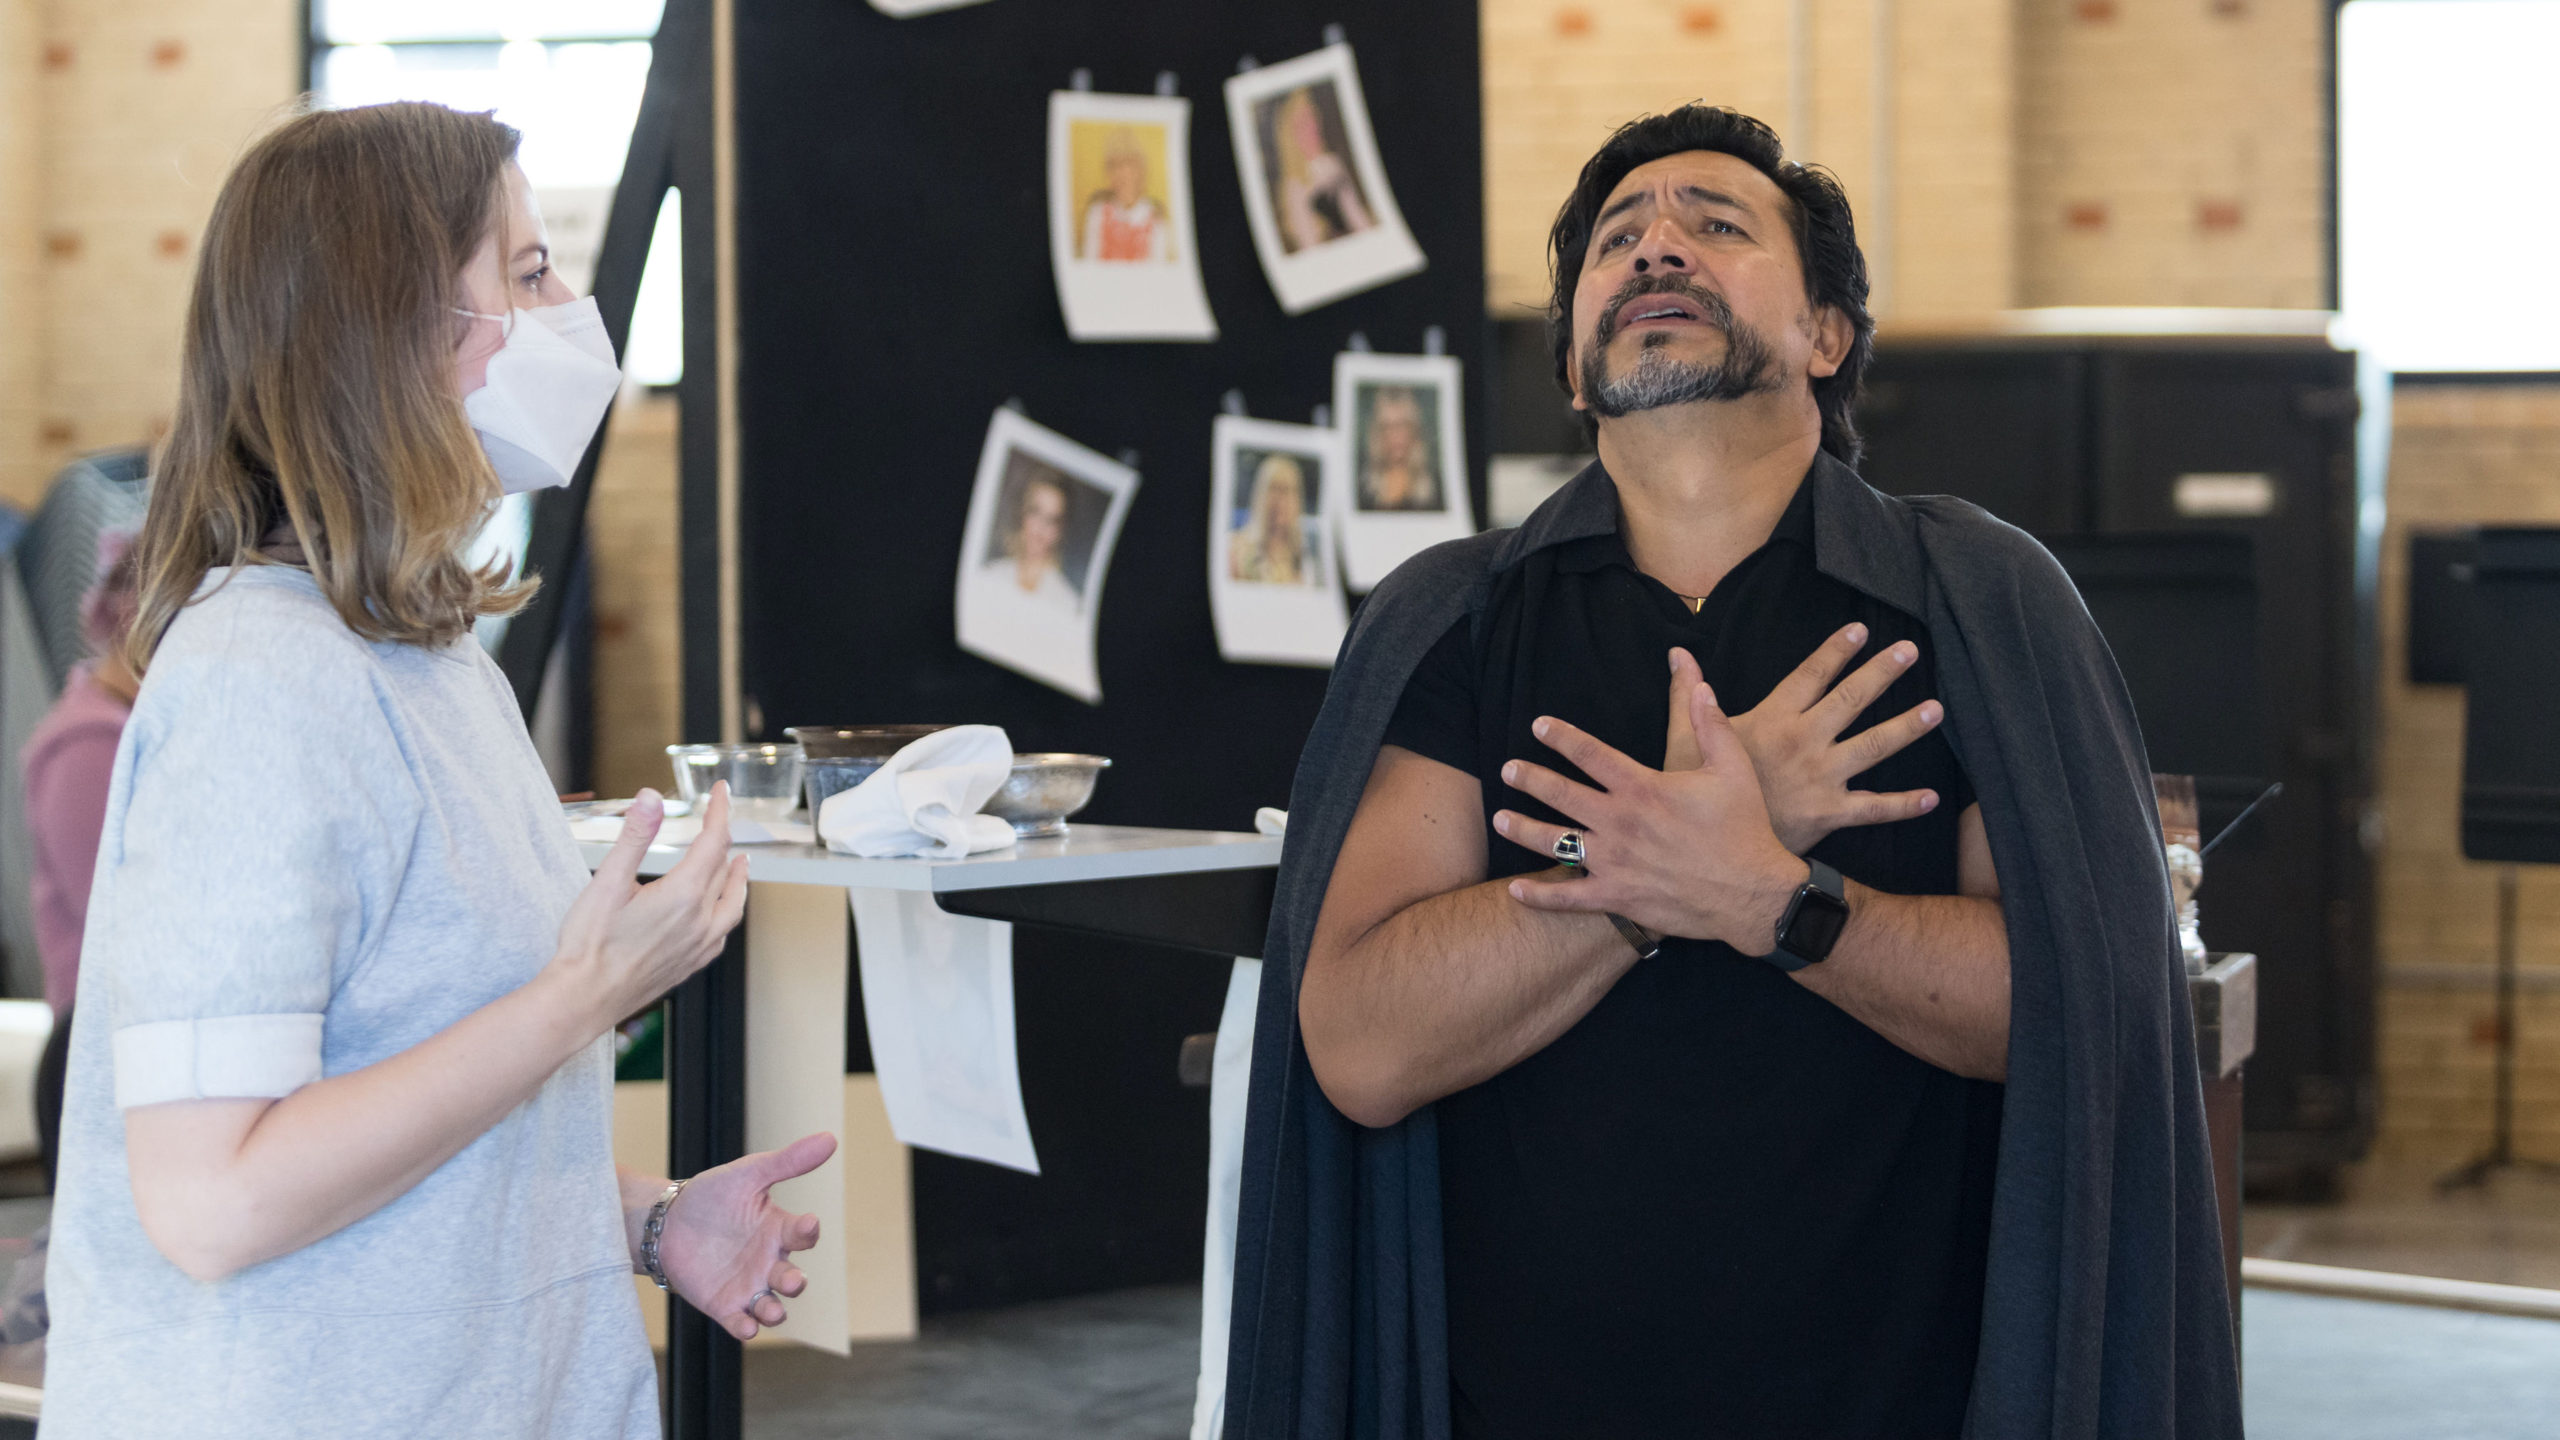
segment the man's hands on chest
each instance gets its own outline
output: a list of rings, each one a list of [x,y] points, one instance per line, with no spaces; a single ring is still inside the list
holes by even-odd
[[[1689,747],[1668,744],[1665,770],[1652,770],[1566,722],[1543,716],[1532,727],[1540,740],[1598,784],[1585,786],[1533,761],[1513,760],[1505,766],[1504,781],[1567,816],[1582,836],[1588,878],[1566,883],[1508,882],[1509,898],[1529,911],[1614,913],[1663,933],[1722,941],[1749,956],[1775,949],[1775,929],[1809,870],[1772,824],[1764,771],[1683,653],[1673,653],[1672,714],[1688,721]],[[1959,895],[1901,897],[1849,882],[1850,918],[1827,962],[1793,971],[1793,977],[1913,1055],[1960,1075],[1995,1080],[2005,1078],[2009,1011],[2008,959],[1998,880],[1977,806],[1958,818]],[[1566,828],[1504,810],[1493,821],[1504,838],[1546,856]],[[1904,727],[1911,713],[1830,750],[1848,749],[1880,731],[1893,736],[1875,758],[1897,750],[1937,721],[1933,712],[1924,726]],[[1801,792],[1820,797],[1828,786],[1854,803],[1862,798],[1815,764],[1803,766]],[[1826,716],[1786,728],[1801,736],[1836,734]],[[1854,716],[1909,663],[1905,659],[1848,710]],[[1821,656],[1788,684],[1819,690]],[[1769,716],[1812,716],[1820,705],[1790,711],[1786,700]],[[1844,633],[1833,669],[1855,651]],[[1852,774],[1875,761],[1864,758],[1840,774]]]
[[[1870,766],[1832,738],[1907,666],[1871,661],[1872,694],[1845,696],[1839,725],[1814,702],[1858,646],[1841,637],[1838,659],[1809,661],[1800,686],[1752,713],[1770,721],[1771,755],[1764,761],[1689,665],[1673,664],[1667,701],[1673,724],[1666,768],[1655,771],[1561,721],[1542,720],[1539,736],[1606,788],[1586,786],[1522,761],[1512,781],[1585,829],[1590,878],[1555,884],[1555,874],[1490,881],[1478,777],[1390,744],[1381,749],[1329,879],[1297,998],[1301,1036],[1314,1076],[1336,1107],[1356,1122],[1379,1127],[1512,1067],[1574,1026],[1638,960],[1605,911],[1665,933],[1724,940],[1749,955],[1768,952],[1784,908],[1809,873],[1779,826],[1807,844],[1857,818],[1844,778]],[[1976,811],[1960,817],[1962,897],[1901,897],[1851,885],[1852,918],[1829,960],[1794,977],[1908,1051],[1960,1074],[1997,1078],[2006,1068],[2007,962],[1994,876]],[[1503,834],[1545,857],[1560,829],[1505,812]],[[1866,733],[1884,736],[1878,759],[1926,730],[1896,721]]]
[[[1889,793],[1850,790],[1849,781],[1911,745],[1941,723],[1944,709],[1933,698],[1843,741],[1842,733],[1917,662],[1917,647],[1905,640],[1888,647],[1835,686],[1832,682],[1867,643],[1867,627],[1853,624],[1834,634],[1750,711],[1730,717],[1730,726],[1751,758],[1776,835],[1789,851],[1801,857],[1836,830],[1908,820],[1930,812],[1943,798],[1926,789]],[[1704,683],[1690,654],[1675,648],[1671,660],[1674,681],[1665,770],[1694,769],[1699,757],[1694,726],[1682,697]]]
[[[1503,766],[1503,781],[1570,818],[1572,827],[1540,821],[1505,808],[1492,817],[1498,834],[1537,853],[1553,856],[1558,838],[1570,827],[1583,834],[1586,879],[1563,885],[1515,879],[1508,887],[1512,898],[1535,909],[1616,913],[1658,932],[1724,942],[1749,955],[1773,950],[1776,927],[1809,871],[1776,832],[1753,759],[1684,650],[1673,650],[1671,697],[1674,726],[1688,731],[1688,745],[1667,745],[1667,769],[1653,770],[1565,721],[1541,716],[1531,728],[1538,739],[1598,784],[1583,785],[1541,764],[1515,759]]]

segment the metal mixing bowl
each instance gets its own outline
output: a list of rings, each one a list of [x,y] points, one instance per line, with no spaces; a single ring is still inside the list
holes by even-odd
[[[828,756],[806,758],[803,763],[803,784],[808,812],[814,825],[825,800],[835,794],[855,787],[883,766],[889,756]]]
[[[1067,753],[1017,753],[1010,777],[982,809],[984,813],[1008,820],[1019,839],[1061,835],[1068,831],[1067,820],[1089,803],[1101,771],[1113,764],[1107,757]]]
[[[859,727],[827,726],[789,726],[786,731],[811,759],[853,757],[887,758],[923,736],[952,727],[944,724],[902,724]]]

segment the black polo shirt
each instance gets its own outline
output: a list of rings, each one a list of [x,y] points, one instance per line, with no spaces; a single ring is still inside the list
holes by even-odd
[[[1956,1437],[1962,1425],[1976,1350],[2002,1090],[1923,1063],[1771,966],[1716,943],[1676,939],[1633,969],[1571,1030],[1509,1071],[1438,1103],[1454,1415],[1463,1440],[1673,1436],[1795,1440]],[[1666,728],[1669,646],[1689,648],[1729,714],[1748,711],[1827,637],[1854,620],[1869,627],[1868,655],[1902,638],[1920,645],[1920,659],[1851,729],[1862,729],[1936,694],[1923,622],[1820,573],[1814,564],[1813,487],[1804,484],[1766,545],[1733,569],[1695,615],[1666,587],[1634,569],[1616,533],[1566,542],[1529,556],[1501,582],[1481,623],[1463,619],[1424,659],[1385,739],[1479,778],[1492,876],[1538,871],[1551,863],[1491,833],[1494,809],[1565,820],[1498,779],[1505,759],[1532,758],[1582,777],[1529,734],[1538,715],[1561,716],[1647,764],[1660,764]],[[1864,885],[1892,893],[1953,894],[1957,881],[1956,819],[1974,797],[1943,735],[1936,731],[1853,782],[1874,791],[1935,787],[1943,803],[1925,818],[1831,835],[1813,853]]]

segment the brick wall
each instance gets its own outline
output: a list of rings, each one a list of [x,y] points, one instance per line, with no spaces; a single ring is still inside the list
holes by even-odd
[[[2441,1159],[2474,1148],[2486,1138],[2490,1112],[2492,1038],[2489,969],[2494,953],[2497,866],[2464,861],[2457,842],[2463,706],[2459,688],[2406,684],[2406,543],[2412,528],[2479,523],[2560,524],[2560,385],[2402,386],[2394,406],[2395,430],[2381,575],[2383,667],[2380,701],[2379,797],[2385,821],[2378,902],[2382,984],[2379,1038],[2384,1151]],[[2560,1157],[2560,871],[2522,867],[2517,948],[2524,977],[2518,1081],[2520,1143],[2527,1152]]]
[[[681,734],[680,639],[677,591],[677,407],[673,398],[652,396],[624,402],[615,411],[590,500],[589,527],[593,561],[595,728],[595,786],[603,796],[628,796],[644,785],[667,791],[673,777],[664,747],[688,738]]]
[[[0,499],[24,502],[40,491],[42,471],[36,455],[39,410],[36,237],[38,117],[37,80],[40,22],[34,0],[0,0]]]
[[[2314,308],[2326,305],[2324,3],[2312,0],[2020,0],[2019,169],[2020,305],[2189,305]]]
[[[2317,308],[2325,303],[2324,6],[2300,0],[2188,0],[2176,5],[2136,5],[2124,0],[1894,0],[1889,6],[1890,204],[1880,194],[1874,115],[1879,5],[1872,0],[1807,0],[1812,26],[1808,133],[1786,136],[1792,151],[1840,173],[1858,209],[1889,319],[1912,325],[1959,322],[2016,305],[2202,305]],[[1694,98],[1732,104],[1785,129],[1789,103],[1787,0],[1484,0],[1488,269],[1495,310],[1543,302],[1545,230],[1580,165],[1614,124]]]
[[[1891,217],[1875,199],[1879,169],[1875,134],[1877,6],[1840,0],[1804,0],[1812,6],[1807,134],[1785,137],[1796,157],[1827,164],[1847,185],[1877,269],[1886,314],[1902,319],[1974,316],[2014,304],[2013,10],[1997,0],[1897,0],[1889,32],[1892,63],[1883,93],[1895,119],[1890,141]],[[1541,308],[1546,298],[1546,232],[1581,166],[1615,125],[1696,99],[1733,106],[1785,130],[1789,122],[1790,9],[1785,0],[1486,0],[1482,7],[1489,298],[1497,315]]]
[[[7,64],[34,72],[34,217],[38,271],[35,297],[18,301],[10,328],[36,337],[35,435],[9,482],[11,495],[29,499],[62,460],[79,451],[150,441],[163,432],[175,392],[180,320],[199,233],[221,180],[242,143],[278,116],[300,87],[296,7],[287,0],[121,0],[116,4],[52,0],[31,7],[38,21]]]

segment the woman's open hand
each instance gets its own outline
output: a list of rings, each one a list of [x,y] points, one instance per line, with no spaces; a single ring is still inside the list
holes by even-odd
[[[802,1294],[807,1280],[788,1255],[814,1246],[821,1230],[818,1216],[791,1213],[771,1202],[771,1186],[817,1169],[837,1148],[834,1137],[821,1131],[778,1150],[749,1155],[695,1176],[669,1207],[659,1245],[659,1261],[672,1290],[741,1341],[788,1318],[781,1300]]]
[[[637,878],[642,858],[664,821],[664,803],[656,792],[643,789],[626,814],[621,834],[565,918],[550,972],[598,1016],[597,1031],[649,1006],[718,956],[726,938],[743,917],[747,891],[747,858],[730,855],[727,785],[716,783],[705,807],[701,832],[677,866],[645,886]]]

